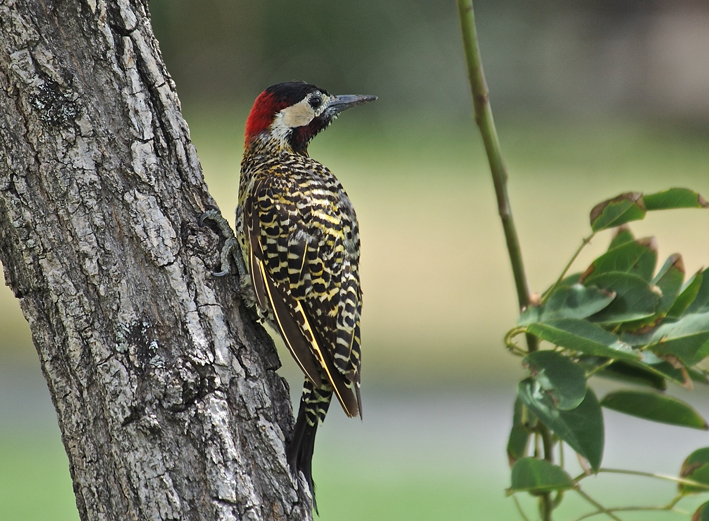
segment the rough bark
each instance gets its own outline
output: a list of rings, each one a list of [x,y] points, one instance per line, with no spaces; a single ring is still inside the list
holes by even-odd
[[[163,64],[150,24],[147,6],[139,0],[0,0],[0,255],[7,284],[12,288],[28,321],[58,417],[82,520],[155,520],[310,519],[310,497],[288,473],[283,440],[290,434],[292,415],[286,384],[275,372],[279,364],[272,342],[239,302],[233,278],[215,279],[210,271],[218,266],[218,237],[197,225],[198,217],[213,200],[209,197],[173,84]]]

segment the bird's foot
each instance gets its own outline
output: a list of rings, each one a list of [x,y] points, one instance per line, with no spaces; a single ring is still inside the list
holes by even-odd
[[[218,277],[222,277],[232,273],[233,269],[231,261],[238,255],[238,244],[236,239],[232,236],[226,240],[220,254],[221,264],[221,270],[218,272],[213,272],[213,276]]]
[[[222,277],[234,272],[231,261],[234,260],[237,266],[237,271],[241,276],[246,270],[242,270],[243,264],[240,254],[240,248],[232,230],[228,222],[221,214],[218,208],[211,207],[199,217],[198,223],[200,227],[207,225],[220,235],[225,241],[220,254],[221,268],[219,272],[212,272],[215,277]]]
[[[199,217],[198,223],[201,228],[206,225],[213,224],[210,227],[226,240],[235,236],[228,222],[221,214],[220,210],[213,206],[209,205],[207,210]]]

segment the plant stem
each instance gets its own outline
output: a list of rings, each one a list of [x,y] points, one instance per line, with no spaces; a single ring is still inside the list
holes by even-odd
[[[593,376],[597,373],[605,369],[611,365],[616,361],[612,359],[610,359],[598,366],[592,370],[586,375],[586,379],[588,379]]]
[[[602,513],[615,520],[616,521],[623,521],[613,514],[611,510],[607,509],[600,504],[579,488],[575,491],[590,503],[595,506],[599,510],[592,515],[600,514]]]
[[[490,166],[496,193],[499,213],[501,218],[513,271],[520,309],[527,307],[530,300],[530,296],[522,259],[521,250],[513,218],[507,190],[507,172],[502,158],[500,146],[489,100],[489,95],[483,71],[477,38],[472,0],[458,0],[458,5],[467,63],[469,77],[472,91],[476,121],[482,136]]]
[[[684,494],[680,493],[679,493],[664,507],[663,508],[667,510],[672,510],[677,503],[684,497]]]
[[[689,479],[673,476],[655,473],[629,470],[605,468],[600,468],[597,473],[611,473],[649,477],[669,481],[694,487],[709,491],[709,485]],[[576,484],[586,477],[589,477],[585,474],[581,474],[573,480]]]
[[[554,462],[553,454],[554,446],[554,439],[550,431],[543,423],[539,422],[537,426],[537,429],[541,437],[544,451],[544,459],[551,463]],[[546,493],[541,495],[539,499],[540,511],[543,520],[551,520],[552,512],[554,508],[554,503],[550,493]]]
[[[539,496],[539,507],[540,513],[542,520],[547,521],[547,520],[552,521],[552,513],[554,506],[553,500],[550,493],[546,493]]]
[[[657,507],[620,507],[601,510],[600,509],[594,512],[588,513],[574,519],[573,521],[581,521],[602,514],[609,514],[613,512],[637,512],[646,511],[655,512],[668,511],[682,514],[685,513],[672,507],[662,506]]]
[[[512,497],[515,504],[519,513],[524,520],[525,521],[530,521],[529,519],[524,512],[520,503],[516,496],[513,493]]]
[[[675,505],[685,496],[680,493],[675,496],[667,505],[659,506],[639,506],[617,507],[606,509],[599,509],[594,512],[588,513],[574,519],[573,521],[581,521],[595,516],[612,512],[652,511],[658,512],[663,511],[675,512],[681,514],[688,515],[688,513],[682,510],[675,508]]]
[[[582,240],[582,244],[575,252],[572,257],[563,270],[559,277],[548,291],[544,294],[542,300],[543,304],[553,292],[561,281],[563,280],[567,273],[578,256],[585,246],[592,240],[596,233],[597,232],[593,232],[587,237]]]
[[[525,327],[516,327],[508,332],[505,336],[504,342],[509,351],[517,355],[521,356],[525,356],[529,353],[513,342],[514,337],[525,332]]]
[[[530,305],[530,294],[522,258],[521,249],[512,214],[507,188],[507,172],[502,158],[500,146],[489,100],[489,95],[483,71],[476,30],[473,4],[473,0],[457,0],[459,15],[475,114],[475,119],[481,133],[489,163],[497,197],[498,209],[504,232],[513,272],[518,299],[519,309],[523,310]],[[553,506],[550,493],[543,493],[540,498],[540,513],[543,521],[551,521]],[[545,460],[552,461],[554,456],[550,445],[551,434],[547,427],[540,423],[538,430],[544,442]],[[527,333],[526,337],[529,353],[538,350],[538,339]]]

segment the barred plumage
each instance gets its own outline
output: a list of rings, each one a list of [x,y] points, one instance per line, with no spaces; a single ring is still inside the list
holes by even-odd
[[[313,85],[293,82],[275,85],[263,92],[256,101],[247,122],[245,155],[242,162],[236,223],[236,237],[249,270],[258,308],[261,314],[279,330],[286,345],[306,377],[293,439],[288,445],[288,459],[295,472],[302,471],[312,492],[311,461],[318,422],[324,421],[333,392],[349,417],[361,415],[360,382],[360,319],[362,300],[359,277],[359,228],[352,203],[337,178],[324,166],[308,156],[307,147],[311,139],[329,125],[341,110],[377,99],[370,96],[333,96]]]

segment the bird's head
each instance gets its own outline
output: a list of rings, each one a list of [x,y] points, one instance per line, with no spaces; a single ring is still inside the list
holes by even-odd
[[[342,111],[378,99],[374,96],[360,95],[332,95],[317,86],[303,82],[287,82],[270,86],[258,96],[252,108],[246,123],[246,148],[259,141],[267,143],[279,151],[289,149],[297,153],[307,154],[307,147],[312,138],[329,125]]]

